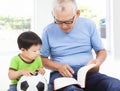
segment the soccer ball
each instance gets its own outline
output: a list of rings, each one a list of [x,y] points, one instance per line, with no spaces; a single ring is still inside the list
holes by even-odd
[[[18,82],[17,87],[17,91],[47,91],[48,87],[46,79],[45,80],[44,76],[40,75],[42,74],[36,73],[35,75],[29,76],[22,76]]]

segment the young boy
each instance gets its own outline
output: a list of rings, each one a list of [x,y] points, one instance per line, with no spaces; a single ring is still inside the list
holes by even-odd
[[[11,81],[10,87],[8,91],[17,91],[17,83],[21,76],[23,75],[30,76],[32,74],[34,75],[37,70],[40,74],[44,75],[43,74],[45,73],[45,69],[44,71],[42,63],[40,56],[40,50],[42,43],[40,37],[36,34],[34,32],[28,31],[29,32],[24,32],[21,34],[20,35],[17,40],[18,46],[21,51],[21,53],[13,57],[11,61],[8,74],[9,78]]]

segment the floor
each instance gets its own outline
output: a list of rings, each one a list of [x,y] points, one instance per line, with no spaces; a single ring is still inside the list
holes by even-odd
[[[101,65],[100,72],[108,75],[109,76],[110,76],[120,79],[120,61],[116,60],[113,60],[112,57],[108,56],[108,57],[105,62]]]

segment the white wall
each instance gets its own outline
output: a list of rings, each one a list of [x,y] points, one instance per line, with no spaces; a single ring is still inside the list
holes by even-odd
[[[113,46],[114,60],[118,60],[119,62],[120,58],[120,0],[112,0],[111,3],[112,8],[113,6],[112,11],[113,12],[111,12],[113,17],[111,17],[112,19],[112,32],[111,36],[113,39],[112,44]]]
[[[34,0],[34,13],[32,21],[32,30],[37,32],[37,33],[41,35],[39,36],[41,36],[43,29],[43,28],[51,22],[53,21],[52,16],[51,10],[52,8],[52,1],[54,0]]]

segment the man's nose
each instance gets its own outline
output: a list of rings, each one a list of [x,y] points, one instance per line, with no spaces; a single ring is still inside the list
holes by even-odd
[[[68,27],[67,24],[63,23],[62,22],[62,27],[63,29]]]

